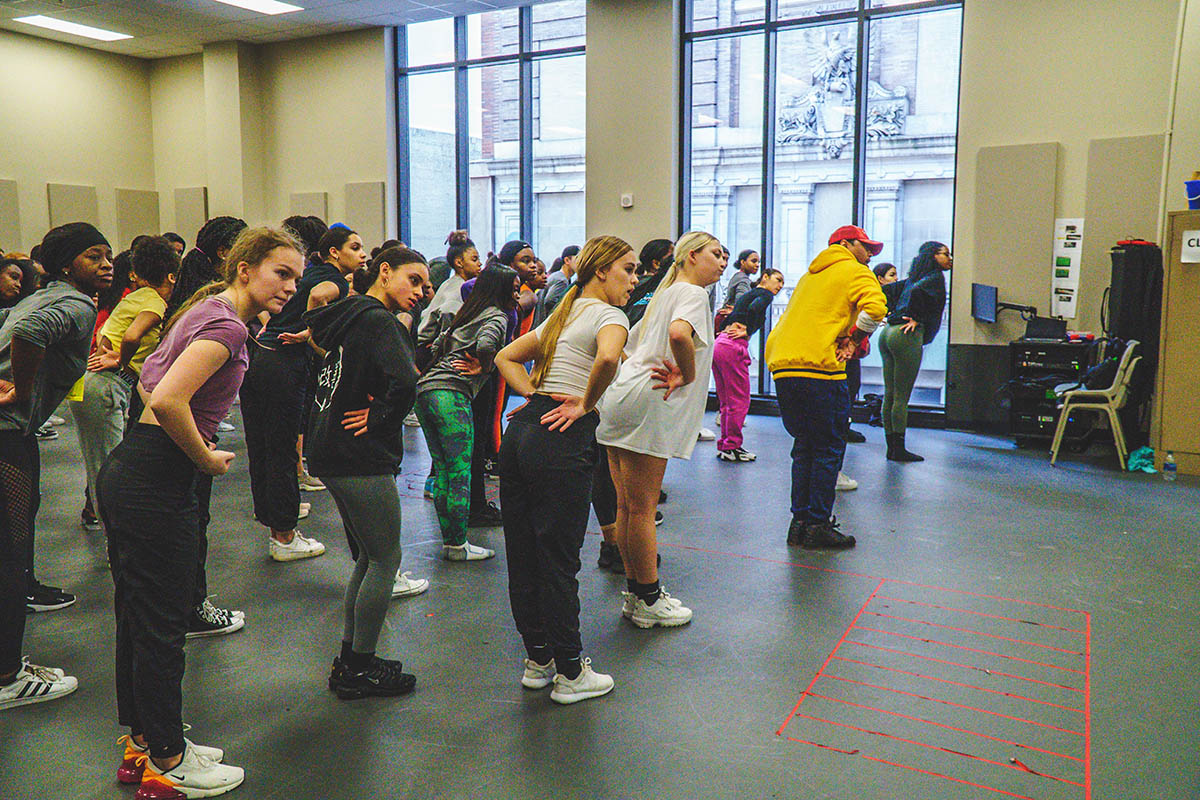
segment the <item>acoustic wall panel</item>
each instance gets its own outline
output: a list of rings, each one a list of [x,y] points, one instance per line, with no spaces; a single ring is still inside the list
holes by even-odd
[[[87,222],[100,227],[96,187],[93,186],[60,184],[47,184],[47,192],[50,228],[72,222]]]
[[[20,218],[18,200],[18,191],[16,182],[12,180],[0,180],[0,250],[27,252],[33,243],[24,243],[21,239]]]
[[[1044,143],[980,148],[977,158],[975,230],[974,234],[975,282],[997,286],[1000,301],[1036,306],[1040,314],[1049,315],[1052,246],[1059,143]],[[1023,335],[1024,325],[1016,313],[1003,313],[997,323],[974,323],[982,335],[978,343],[1008,342]]]
[[[385,237],[385,186],[383,182],[345,183],[345,218],[340,220],[358,232],[368,250],[382,243]]]
[[[194,247],[196,234],[208,219],[208,199],[206,187],[175,188],[175,231],[184,238],[187,243],[188,248]]]
[[[326,192],[309,192],[305,193],[291,193],[289,211],[291,215],[316,216],[328,222],[328,196]]]
[[[118,239],[117,250],[123,250],[129,248],[134,238],[141,234],[160,234],[159,196],[156,191],[125,189],[117,188],[116,195],[117,234]]]

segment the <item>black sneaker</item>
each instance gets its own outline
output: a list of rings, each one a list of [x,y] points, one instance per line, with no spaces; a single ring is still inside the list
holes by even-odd
[[[600,545],[600,550],[597,565],[599,568],[606,569],[610,568],[613,562],[613,555],[616,551],[616,557],[620,559],[619,550],[617,547],[606,542],[602,541]]]
[[[656,510],[655,515],[655,526],[661,526],[664,521],[664,517],[661,511]]]
[[[485,506],[471,510],[468,522],[468,527],[496,527],[502,525],[502,518],[500,510],[493,502],[487,502]]]
[[[348,672],[340,656],[335,656],[332,665],[328,680],[328,687],[330,691],[336,691],[343,681]]]
[[[667,494],[664,490],[660,490],[659,495],[658,504],[663,504],[667,502]]]
[[[76,596],[59,588],[43,585],[35,579],[29,584],[26,597],[26,612],[42,612],[58,610],[71,606],[76,602]]]
[[[833,549],[837,550],[853,548],[857,542],[853,536],[841,533],[835,517],[826,522],[807,525],[801,546],[807,549]]]
[[[335,685],[335,691],[339,699],[348,700],[371,696],[397,696],[411,693],[415,687],[415,676],[401,671],[399,662],[373,658],[370,664],[360,672],[345,671]],[[335,682],[331,674],[331,683]]]
[[[806,532],[807,524],[804,520],[798,519],[793,519],[789,526],[787,536],[787,546],[801,546],[803,542]]]
[[[35,432],[35,438],[39,440],[54,440],[59,438],[59,433],[50,423],[46,423]]]
[[[225,635],[242,629],[245,623],[244,617],[239,613],[214,606],[207,597],[201,605],[194,607],[189,618],[189,624],[186,638],[190,639],[203,637]]]
[[[848,443],[863,443],[867,440],[865,436],[851,427],[848,427],[845,434],[845,441]]]

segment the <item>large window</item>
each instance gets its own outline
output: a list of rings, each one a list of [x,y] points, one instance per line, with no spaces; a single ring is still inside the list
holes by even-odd
[[[398,35],[399,227],[402,239],[431,259],[444,254],[446,233],[457,228],[467,228],[482,254],[499,250],[506,241],[519,238],[529,241],[548,266],[566,245],[581,244],[584,234],[585,0],[565,0],[408,25]]]
[[[735,254],[748,248],[760,252],[764,266],[780,269],[787,279],[767,323],[777,319],[812,258],[826,246],[829,233],[847,223],[859,224],[887,246],[875,260],[895,263],[902,278],[924,240],[952,240],[961,0],[690,0],[684,3],[685,114],[682,132],[683,174],[680,203],[687,226],[711,231]],[[926,352],[913,399],[915,404],[943,406],[947,333],[946,326]],[[760,366],[764,336],[751,343],[753,385],[759,394],[774,394],[769,375]],[[881,366],[876,354],[864,361],[863,392],[881,391]],[[731,269],[717,289],[721,297]]]

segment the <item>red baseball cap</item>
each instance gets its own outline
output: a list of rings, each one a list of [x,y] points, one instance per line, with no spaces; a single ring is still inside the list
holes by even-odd
[[[851,225],[847,225],[839,228],[830,236],[829,246],[845,240],[856,240],[864,244],[872,255],[878,255],[884,247],[883,243],[870,239],[864,230],[859,227]]]

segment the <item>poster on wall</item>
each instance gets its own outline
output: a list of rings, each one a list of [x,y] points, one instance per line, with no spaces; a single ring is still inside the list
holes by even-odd
[[[1076,318],[1084,222],[1083,218],[1057,219],[1055,225],[1053,251],[1051,315],[1071,319]]]

